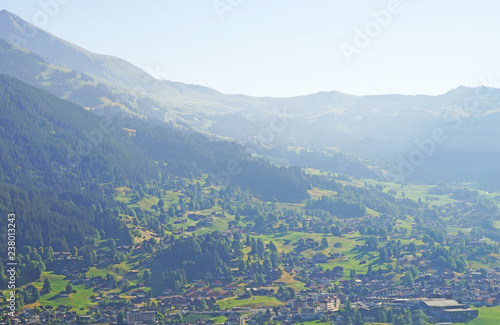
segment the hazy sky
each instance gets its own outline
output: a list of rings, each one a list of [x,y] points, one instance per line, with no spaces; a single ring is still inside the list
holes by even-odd
[[[1,0],[0,9],[6,9],[35,24],[37,19],[44,24],[43,28],[55,35],[96,53],[118,56],[163,79],[207,86],[225,93],[240,93],[259,96],[292,96],[334,90],[352,94],[439,94],[461,85],[474,86],[480,84],[480,78],[500,81],[500,1],[488,0],[391,0],[387,1],[369,0],[166,0],[145,1],[117,0]]]

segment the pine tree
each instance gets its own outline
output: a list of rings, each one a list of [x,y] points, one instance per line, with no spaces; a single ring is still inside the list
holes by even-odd
[[[320,247],[321,249],[325,249],[329,247],[328,241],[327,238],[323,237],[321,240],[321,244]]]
[[[272,242],[274,241],[270,241],[268,245],[267,244],[268,249],[274,252],[278,251],[277,250],[276,245]]]
[[[34,287],[31,293],[32,302],[33,302],[37,301],[40,297],[40,295],[39,291],[37,287]]]
[[[118,325],[122,325],[125,324],[125,315],[123,311],[120,311],[117,315],[117,323]]]
[[[393,316],[392,309],[391,310],[390,308],[386,314],[386,321],[390,323],[394,322],[393,321]]]
[[[68,295],[72,293],[73,292],[73,288],[71,284],[69,282],[66,286],[65,290]]]
[[[386,314],[383,309],[379,309],[377,313],[377,322],[381,323],[385,323],[387,320]]]
[[[361,314],[359,310],[359,309],[355,311],[353,318],[353,325],[363,325]]]
[[[372,271],[372,267],[371,262],[368,266],[367,272],[366,275],[369,276],[370,275]]]
[[[272,315],[272,314],[269,308],[267,309],[266,310],[265,315],[265,319],[268,320],[270,320]]]
[[[52,288],[50,280],[47,277],[44,282],[43,289],[42,287],[42,292],[45,294],[51,292]]]
[[[181,288],[181,283],[177,280],[175,280],[174,283],[174,289],[176,292],[180,290]]]
[[[200,303],[200,310],[204,311],[205,310],[207,309],[207,304],[205,298],[202,298],[201,302]]]
[[[144,281],[148,281],[149,280],[151,275],[149,270],[146,269],[143,274],[143,279]]]
[[[164,207],[164,202],[161,198],[158,202],[157,206],[160,208]]]

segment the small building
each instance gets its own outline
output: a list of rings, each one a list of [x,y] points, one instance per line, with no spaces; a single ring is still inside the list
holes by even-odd
[[[127,324],[134,324],[138,322],[147,323],[153,323],[156,321],[155,317],[157,312],[153,311],[147,311],[145,312],[133,312],[131,313],[127,312],[126,315],[126,320]]]
[[[61,260],[70,259],[71,257],[71,253],[69,252],[54,252],[54,260]]]
[[[315,307],[300,307],[298,310],[298,312],[302,319],[306,320],[313,319],[317,318],[319,316],[318,313],[318,309]]]
[[[281,307],[278,311],[278,316],[283,318],[287,318],[291,317],[291,312],[292,312],[290,308],[285,307]]]
[[[182,296],[176,295],[172,296],[165,297],[162,301],[163,303],[171,305],[182,305],[186,304],[188,299]]]
[[[130,270],[128,273],[129,276],[134,277],[138,277],[139,275],[139,270]]]

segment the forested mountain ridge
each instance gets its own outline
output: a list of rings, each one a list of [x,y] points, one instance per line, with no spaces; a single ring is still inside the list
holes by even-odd
[[[86,107],[100,107],[94,112],[101,113],[106,112],[106,116],[111,117],[119,114],[137,116],[144,116],[144,111],[139,112],[138,110],[151,110],[154,114],[153,101],[134,97],[134,92],[126,95],[110,85],[85,73],[74,70],[69,71],[49,63],[39,56],[33,53],[12,45],[0,39],[0,73],[5,73],[33,86],[38,87],[64,99],[75,102]],[[329,155],[305,151],[296,153],[278,148],[266,149],[262,144],[247,144],[244,151],[257,154],[262,156],[275,158],[278,164],[287,165],[312,166],[318,168],[325,168],[337,172],[348,173],[352,175],[372,176],[376,174],[373,170],[369,170],[365,165],[354,159],[345,157],[341,154]],[[163,124],[156,119],[157,115],[149,115],[152,117],[147,120],[156,125]],[[110,99],[105,105],[100,102],[100,98]],[[184,126],[190,128],[186,123],[179,123]],[[134,103],[131,107],[127,102]]]
[[[303,200],[312,180],[299,169],[273,166],[261,160],[251,159],[239,145],[223,141],[213,141],[202,135],[163,126],[155,126],[143,121],[117,117],[113,119],[102,118],[72,103],[64,101],[42,90],[34,88],[13,78],[0,75],[0,172],[2,187],[2,211],[14,209],[31,219],[20,219],[22,232],[21,243],[40,246],[51,245],[58,249],[65,249],[73,245],[81,245],[85,237],[98,230],[102,232],[103,237],[127,235],[112,217],[117,215],[116,204],[111,200],[116,186],[144,186],[150,179],[161,183],[170,176],[189,177],[199,176],[202,171],[216,175],[227,170],[228,161],[236,162],[239,173],[217,181],[246,186],[265,198],[277,197],[283,200]],[[36,204],[40,199],[50,204]],[[66,226],[58,227],[53,224],[59,222]],[[270,181],[276,187],[268,186]]]
[[[498,175],[495,167],[500,159],[497,153],[499,148],[494,136],[499,119],[500,90],[490,87],[459,87],[439,96],[419,95],[415,96],[393,95],[355,96],[333,91],[287,98],[254,97],[242,95],[227,95],[205,87],[155,79],[126,61],[108,56],[94,54],[58,38],[5,11],[0,13],[0,37],[7,42],[0,42],[0,73],[8,74],[107,116],[120,111],[205,132],[220,137],[227,137],[255,145],[260,155],[277,157],[284,164],[295,164],[304,158],[261,148],[301,150],[308,159],[319,153],[330,154],[337,151],[370,159],[379,159],[377,164],[395,170],[415,150],[419,150],[418,144],[430,138],[435,129],[443,129],[447,140],[437,145],[434,153],[407,179],[433,182],[431,180],[489,182],[491,174]],[[321,168],[329,164],[323,158],[310,160],[312,167]],[[369,171],[353,168],[361,176],[369,175]],[[342,165],[349,163],[349,159],[335,158]],[[277,120],[285,119],[287,124],[273,123]],[[54,43],[58,51],[51,51]],[[31,31],[28,38],[24,30]],[[489,86],[496,86],[490,79]]]
[[[109,196],[109,189],[98,185],[102,183],[132,181],[140,184],[154,173],[154,163],[143,158],[144,153],[130,142],[128,136],[123,132],[109,133],[102,133],[99,128],[102,119],[74,104],[63,101],[46,92],[32,87],[13,78],[0,75],[0,86],[0,171],[2,187],[2,212],[12,209],[24,217],[19,219],[19,244],[28,244],[40,246],[52,246],[58,250],[66,250],[70,246],[82,244],[86,236],[101,232],[103,236],[120,238],[126,230],[116,219],[112,210],[116,205]],[[87,136],[96,132],[101,132],[101,139],[98,145],[92,145]],[[6,243],[2,239],[2,248]],[[104,194],[108,191],[108,197]]]
[[[3,152],[3,176],[9,177],[11,185],[24,186],[24,181],[35,182],[51,187],[62,182],[67,183],[66,188],[81,186],[94,179],[102,182],[111,181],[124,182],[124,174],[130,181],[141,182],[151,174],[152,163],[144,158],[144,154],[139,147],[134,146],[125,132],[114,132],[118,126],[87,111],[75,104],[63,101],[42,90],[36,89],[10,77],[1,76],[0,100],[2,113],[1,134],[5,148]],[[78,170],[77,178],[59,178],[60,173],[73,173]],[[112,158],[126,163],[118,165]]]

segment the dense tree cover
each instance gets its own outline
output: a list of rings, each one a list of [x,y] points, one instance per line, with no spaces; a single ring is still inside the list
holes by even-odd
[[[215,141],[196,133],[158,126],[154,127],[145,127],[144,122],[136,120],[131,120],[126,123],[127,127],[141,131],[132,140],[147,152],[153,159],[167,162],[166,170],[177,175],[199,175],[200,169],[209,171],[213,178],[214,185],[237,185],[243,188],[248,188],[265,200],[277,199],[284,202],[304,200],[307,195],[306,191],[311,187],[311,178],[305,174],[299,167],[278,167],[262,159],[252,158],[245,153],[242,147],[234,143],[223,141]]]
[[[126,230],[116,217],[116,210],[112,210],[114,203],[103,197],[96,194],[76,191],[62,191],[58,193],[52,189],[21,189],[5,184],[0,184],[0,213],[5,216],[10,211],[7,207],[14,210],[17,216],[17,244],[21,247],[27,245],[38,247],[51,246],[57,251],[68,251],[70,247],[83,245],[85,237],[92,232],[98,231],[104,236],[119,238],[125,234]],[[2,217],[0,224],[5,226],[6,220]]]
[[[267,200],[276,195],[280,200],[289,201],[304,199],[309,185],[307,178],[300,169],[294,168],[277,167],[264,161],[251,159],[236,144],[222,141],[213,141],[196,133],[152,125],[139,120],[103,119],[79,107],[10,77],[0,76],[0,160],[0,209],[4,215],[9,211],[15,210],[19,215],[20,245],[52,246],[57,250],[69,250],[71,246],[82,247],[84,238],[98,228],[102,236],[119,238],[127,235],[115,218],[121,210],[111,199],[116,186],[124,185],[141,189],[146,183],[156,180],[161,183],[170,175],[199,176],[202,170],[215,173],[212,181],[216,183],[221,180],[217,173],[226,170],[228,160],[240,165],[231,168],[242,172],[229,174],[228,182],[249,188]],[[126,127],[136,130],[138,135],[131,137],[121,130]],[[207,198],[197,203],[214,204]],[[3,237],[0,246],[6,243]]]
[[[193,279],[209,273],[216,277],[223,276],[229,283],[235,275],[243,276],[252,273],[254,281],[257,285],[263,285],[268,281],[272,280],[274,276],[282,276],[278,264],[278,253],[275,245],[271,242],[266,245],[262,240],[248,237],[244,241],[236,236],[231,238],[219,232],[213,232],[202,236],[179,238],[169,238],[172,242],[168,246],[157,251],[153,258],[151,280],[151,286],[154,294],[159,294],[163,288],[169,288],[178,293],[189,282]],[[245,245],[251,248],[248,260],[243,260],[242,250]],[[230,269],[237,266],[237,272]]]
[[[166,286],[176,291],[186,284],[188,280],[193,278],[193,276],[208,272],[216,274],[223,274],[231,270],[226,270],[226,265],[233,256],[230,240],[225,236],[221,236],[218,232],[210,235],[206,235],[203,239],[189,237],[176,240],[169,246],[157,252],[154,264],[152,268],[153,290],[160,290]]]
[[[429,320],[426,314],[420,309],[411,310],[407,309],[392,308],[386,309],[382,307],[377,309],[377,313],[375,319],[378,323],[385,323],[397,325],[425,325],[429,324]],[[342,324],[365,324],[363,317],[359,310],[352,308],[351,304],[348,300],[344,305],[344,307],[340,310],[344,317]]]
[[[306,208],[312,210],[320,209],[326,211],[332,215],[341,216],[347,218],[364,216],[367,207],[378,212],[395,217],[409,215],[434,219],[437,217],[437,211],[425,205],[420,202],[416,202],[407,198],[398,199],[393,195],[384,192],[381,188],[374,186],[364,186],[366,187],[348,185],[344,186],[340,186],[336,183],[336,189],[330,188],[338,193],[337,198],[323,197],[318,200],[308,200],[306,204]]]
[[[341,173],[357,177],[370,178],[375,178],[378,176],[376,171],[368,167],[359,160],[349,157],[341,153],[329,154],[302,150],[298,152],[287,150],[280,148],[274,148],[263,152],[265,156],[269,156],[275,159],[284,160],[290,164],[303,167],[310,167],[325,171],[329,171],[337,173]]]
[[[250,188],[256,193],[262,196],[264,200],[268,201],[274,198],[279,201],[285,202],[300,201],[307,197],[306,191],[311,188],[310,184],[307,177],[301,169],[297,167],[276,167],[263,159],[255,161],[245,161],[241,163],[242,172],[234,177],[236,183],[241,186]]]
[[[344,199],[340,198],[335,198],[335,199],[324,196],[317,200],[309,200],[307,203],[306,208],[311,209],[321,209],[327,211],[333,215],[340,216],[347,218],[356,217],[361,217],[365,215],[366,211],[366,207],[360,203],[356,202],[350,202]]]
[[[90,189],[94,180],[104,183],[112,181],[121,183],[126,180],[140,184],[150,177],[155,175],[154,163],[144,157],[144,153],[138,146],[134,146],[129,137],[123,132],[112,132],[120,129],[117,122],[100,118],[78,106],[59,99],[44,91],[33,88],[12,78],[3,76],[0,80],[0,136],[2,143],[0,154],[3,181],[13,185],[25,187],[36,185],[68,189],[84,187]]]

